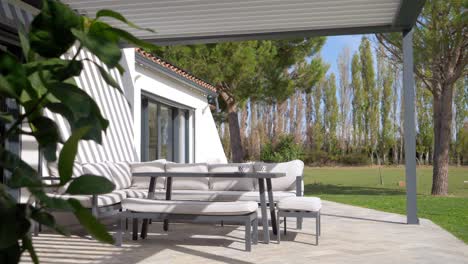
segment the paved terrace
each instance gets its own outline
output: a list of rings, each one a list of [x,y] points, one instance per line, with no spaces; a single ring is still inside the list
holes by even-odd
[[[303,230],[295,230],[295,220],[290,219],[288,233],[279,245],[274,242],[268,245],[261,243],[254,245],[251,253],[243,252],[243,227],[194,224],[172,224],[169,233],[163,233],[161,223],[153,223],[150,227],[149,237],[145,240],[132,241],[129,232],[125,238],[123,247],[119,248],[76,236],[66,238],[53,234],[43,233],[33,241],[43,264],[61,263],[120,263],[124,264],[135,263],[181,263],[185,264],[200,263],[230,263],[234,264],[265,263],[329,263],[377,263],[381,264],[412,263],[468,263],[468,246],[430,221],[422,218],[420,226],[406,225],[404,216],[336,203],[324,201],[322,212],[322,236],[318,247],[314,245],[314,220],[306,219]],[[29,256],[24,256],[23,263],[30,263]]]

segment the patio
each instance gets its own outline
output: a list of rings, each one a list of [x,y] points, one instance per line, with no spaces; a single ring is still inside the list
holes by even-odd
[[[48,264],[57,263],[202,263],[304,263],[316,260],[322,263],[433,263],[468,263],[468,246],[429,220],[421,219],[420,225],[407,225],[405,216],[331,202],[323,201],[322,216],[323,231],[319,246],[314,246],[314,220],[304,219],[304,228],[300,231],[295,230],[295,218],[288,219],[288,234],[282,237],[281,245],[277,245],[275,241],[267,245],[261,242],[262,236],[260,231],[259,244],[253,246],[251,254],[244,251],[243,227],[194,224],[172,224],[169,233],[163,233],[162,223],[154,223],[150,226],[148,239],[132,241],[130,233],[127,233],[121,248],[103,244],[90,239],[74,236],[67,238],[46,232],[33,239],[42,263]],[[31,263],[26,254],[22,263]]]

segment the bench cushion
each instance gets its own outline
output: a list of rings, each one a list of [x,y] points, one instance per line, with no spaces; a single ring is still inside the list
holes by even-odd
[[[107,165],[111,173],[112,177],[112,182],[116,185],[116,189],[119,190],[129,188],[131,185],[132,175],[129,163],[127,162],[106,162]]]
[[[243,215],[258,211],[258,204],[255,202],[202,202],[190,201],[173,201],[153,200],[134,198],[127,198],[122,201],[122,209],[137,212],[160,213],[176,214],[199,215]]]
[[[250,178],[243,179],[235,178],[219,178],[210,178],[211,190],[220,191],[252,191],[255,189],[254,184],[254,179]],[[239,167],[243,167],[241,168],[245,170],[242,172],[253,172],[253,164],[249,163],[232,163],[228,164],[209,164],[209,172],[219,173],[222,172],[238,172],[240,171]]]
[[[264,165],[267,172],[276,173],[286,173],[286,176],[284,177],[272,179],[272,185],[273,191],[287,191],[296,189],[296,176],[303,176],[304,164],[301,160],[294,160],[289,162],[277,163],[268,163],[258,162],[254,164],[255,171],[261,171]]]
[[[126,198],[126,193],[122,190],[117,190],[110,193],[101,195],[98,195],[97,203],[98,207],[101,207],[108,206],[120,203],[122,200]],[[83,207],[88,208],[92,208],[92,196],[90,195],[77,195],[61,194],[47,193],[48,197],[53,197],[65,199],[73,198],[79,201]]]
[[[172,200],[197,201],[251,201],[260,202],[259,191],[218,191],[186,190],[172,190]],[[287,191],[278,191],[274,193],[274,199],[276,202],[286,197],[291,197],[296,196],[295,192]],[[165,199],[165,190],[156,190],[155,195],[155,199]],[[266,193],[266,198],[268,202],[268,197]]]
[[[209,190],[209,181],[208,177],[186,177],[182,178],[178,176],[177,178],[173,178],[172,182],[172,186],[173,190]],[[208,171],[208,167],[206,163],[195,163],[189,164],[171,163],[167,163],[165,167],[167,172],[179,172],[190,173],[190,172],[207,173]]]
[[[315,212],[320,210],[321,208],[321,199],[316,197],[286,197],[288,198],[281,199],[278,203],[277,205],[278,209],[282,210],[303,211],[308,211]]]
[[[151,172],[156,172],[158,173],[165,172],[165,166],[166,160],[154,160],[156,161],[142,162],[134,163],[130,164],[132,173]],[[140,189],[144,189],[148,190],[150,181],[150,177],[132,177],[132,187]],[[156,189],[165,189],[165,177],[158,177],[156,181]]]

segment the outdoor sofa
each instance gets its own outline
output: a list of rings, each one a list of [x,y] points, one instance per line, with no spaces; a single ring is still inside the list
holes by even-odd
[[[146,162],[131,163],[125,162],[75,163],[73,173],[74,178],[84,174],[102,175],[115,184],[116,188],[113,192],[101,195],[71,195],[63,193],[66,188],[60,188],[48,194],[52,196],[77,199],[85,207],[90,209],[95,216],[100,217],[116,214],[122,209],[121,202],[127,198],[148,198],[149,177],[133,177],[132,173],[151,172],[236,172],[240,170],[246,172],[261,171],[286,173],[285,177],[272,179],[272,184],[275,203],[283,198],[303,195],[303,172],[304,164],[301,160],[279,163],[268,163],[258,162],[244,163],[212,164],[202,163],[182,164],[157,160]],[[259,202],[259,194],[256,179],[214,178],[197,178],[174,178],[172,185],[172,200],[187,201],[215,201],[219,202],[238,201],[252,201]],[[159,177],[156,182],[156,188],[154,199],[165,200],[165,178]],[[59,177],[56,163],[49,163],[46,167],[46,179],[53,179]],[[298,218],[297,228],[301,228],[302,218]]]

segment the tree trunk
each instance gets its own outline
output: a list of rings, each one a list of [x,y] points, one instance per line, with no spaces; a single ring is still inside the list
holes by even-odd
[[[236,163],[239,162],[243,162],[244,157],[244,153],[242,145],[240,130],[238,114],[238,109],[237,104],[228,104],[228,118],[229,126],[230,142],[232,157],[232,162]]]
[[[440,93],[434,93],[433,109],[434,121],[434,148],[433,171],[432,195],[448,195],[448,173],[449,157],[451,134],[452,112],[453,85],[446,85],[445,87],[441,87]]]

